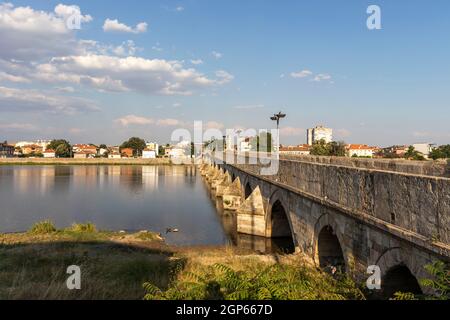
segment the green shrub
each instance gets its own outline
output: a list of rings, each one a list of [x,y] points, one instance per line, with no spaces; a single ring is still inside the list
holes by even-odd
[[[85,224],[78,224],[74,223],[70,229],[70,231],[76,232],[79,233],[96,233],[97,231],[96,227],[93,223],[89,223],[89,222]]]
[[[143,288],[147,291],[144,300],[315,300],[328,299],[333,300],[356,299],[364,299],[363,295],[354,283],[348,278],[337,280],[316,270],[302,266],[273,265],[255,274],[255,270],[237,272],[227,266],[220,264],[216,264],[208,268],[201,274],[188,273],[188,279],[184,281],[175,281],[168,290],[164,291],[151,283],[145,283]]]
[[[56,229],[52,221],[48,220],[40,222],[39,222],[33,225],[33,226],[29,231],[29,233],[34,234],[48,234],[56,232]]]

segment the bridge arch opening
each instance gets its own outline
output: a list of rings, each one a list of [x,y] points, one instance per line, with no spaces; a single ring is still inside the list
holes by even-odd
[[[388,270],[382,280],[382,298],[389,299],[394,297],[395,293],[400,292],[405,293],[422,294],[421,288],[415,276],[411,272],[405,265],[397,265]]]
[[[245,199],[248,199],[253,192],[252,188],[251,187],[250,183],[247,183],[245,187]]]
[[[345,272],[345,261],[341,245],[337,236],[335,232],[331,226],[325,226],[320,232],[318,238],[318,249],[319,263],[320,267],[325,269],[330,272],[334,274],[338,271]]]
[[[278,199],[273,205],[271,210],[270,223],[270,227],[272,240],[274,245],[282,252],[290,254],[295,252],[295,248],[293,236],[288,218],[287,213],[284,207]]]
[[[231,175],[231,179],[233,183],[236,179],[236,176],[233,172]]]

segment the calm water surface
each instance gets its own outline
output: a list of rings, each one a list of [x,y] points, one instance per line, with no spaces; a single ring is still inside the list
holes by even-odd
[[[0,166],[0,233],[27,231],[35,222],[50,219],[60,228],[67,227],[76,222],[80,223],[93,222],[99,229],[116,231],[123,230],[131,232],[135,231],[148,230],[162,233],[169,244],[182,245],[215,245],[232,244],[262,252],[277,251],[286,244],[282,241],[275,241],[237,234],[235,214],[223,211],[221,204],[210,191],[196,168],[191,166]],[[178,228],[181,232],[165,235],[166,228]]]

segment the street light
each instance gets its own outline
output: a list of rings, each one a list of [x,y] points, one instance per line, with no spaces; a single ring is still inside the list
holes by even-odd
[[[286,117],[286,114],[284,114],[280,111],[279,113],[274,115],[274,116],[270,118],[272,121],[276,121],[277,123],[277,130],[279,130],[279,128],[280,120]]]

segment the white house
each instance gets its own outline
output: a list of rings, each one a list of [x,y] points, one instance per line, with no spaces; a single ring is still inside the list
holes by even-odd
[[[111,152],[110,154],[109,152],[108,158],[111,159],[121,159],[121,154],[118,152]]]
[[[348,157],[365,157],[372,158],[374,154],[374,147],[369,147],[368,145],[356,144],[351,144],[346,146],[347,154]]]
[[[147,148],[143,150],[142,154],[142,158],[145,159],[155,159],[156,157],[156,151],[152,149],[148,148]]]
[[[49,149],[43,152],[43,157],[46,158],[56,158],[55,150]]]

